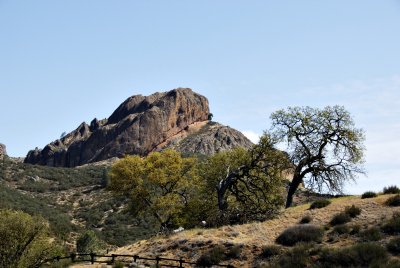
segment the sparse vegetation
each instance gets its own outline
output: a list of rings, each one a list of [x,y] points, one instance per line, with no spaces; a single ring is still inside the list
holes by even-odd
[[[310,215],[306,215],[304,216],[303,216],[299,223],[302,224],[306,224],[311,222],[312,221],[312,217]]]
[[[391,206],[400,206],[400,194],[398,194],[396,195],[391,197],[387,199],[387,201],[385,203],[386,205]]]
[[[394,255],[400,255],[400,237],[397,237],[393,238],[388,242],[387,247],[388,251]]]
[[[400,192],[400,188],[399,188],[395,185],[390,185],[392,186],[384,187],[383,190],[383,194],[399,194]]]
[[[345,208],[345,213],[349,215],[351,218],[355,218],[357,216],[361,214],[361,210],[360,208],[355,206],[356,205],[353,205]]]
[[[267,259],[277,255],[280,255],[282,251],[280,247],[275,245],[266,245],[268,246],[264,246],[262,249],[261,257]]]
[[[396,212],[398,213],[394,213],[391,219],[382,226],[382,229],[384,233],[391,234],[391,235],[400,234],[400,212]]]
[[[371,227],[359,233],[360,238],[365,241],[377,241],[382,239],[383,237],[383,236],[379,228],[374,226],[375,227]]]
[[[311,202],[310,209],[315,209],[322,208],[327,206],[332,203],[331,202],[329,199],[319,199],[321,200],[317,200],[312,203]]]
[[[225,251],[224,247],[218,245],[214,247],[201,255],[197,261],[197,265],[201,267],[210,267],[213,265],[219,264],[221,262],[225,259]]]
[[[373,198],[377,196],[377,194],[375,192],[371,191],[366,191],[368,192],[364,192],[361,197],[363,199],[369,198]]]
[[[331,220],[330,223],[332,226],[343,224],[344,224],[351,221],[351,218],[348,213],[342,212],[335,215],[334,216]]]
[[[339,224],[341,225],[338,225],[334,227],[332,232],[339,235],[346,234],[350,233],[351,229],[348,225],[344,224]]]
[[[314,242],[318,243],[322,241],[322,238],[324,233],[323,229],[317,226],[310,224],[304,224],[302,225],[296,225],[287,229],[277,237],[276,242],[279,244],[286,246],[292,246],[300,242]]]

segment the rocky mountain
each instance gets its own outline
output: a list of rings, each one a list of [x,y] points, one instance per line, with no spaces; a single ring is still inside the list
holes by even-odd
[[[0,143],[0,160],[1,160],[5,157],[3,156],[7,156],[6,147],[4,144]]]
[[[248,148],[253,144],[241,133],[231,128],[209,121],[210,112],[207,98],[194,92],[188,88],[179,88],[166,92],[153,94],[149,96],[136,95],[129,98],[116,109],[108,119],[99,120],[93,119],[90,124],[83,122],[78,128],[61,138],[48,144],[41,150],[37,148],[29,152],[23,162],[27,163],[63,167],[72,167],[108,159],[114,157],[121,157],[128,154],[146,155],[151,152],[169,147],[176,149],[184,153],[196,153],[209,155],[221,150],[225,150],[240,146]]]

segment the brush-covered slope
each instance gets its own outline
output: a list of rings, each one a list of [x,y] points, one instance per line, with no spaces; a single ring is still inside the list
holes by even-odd
[[[168,147],[173,147],[186,154],[204,154],[209,155],[221,150],[231,149],[238,146],[249,148],[252,144],[243,134],[228,127],[216,124],[208,125],[210,113],[207,98],[187,88],[179,88],[166,92],[153,94],[149,96],[136,95],[129,98],[116,109],[108,119],[99,120],[95,119],[89,124],[83,123],[76,129],[63,137],[50,143],[42,149],[30,150],[25,159],[25,163],[62,167],[72,167],[131,154],[146,155],[150,152]],[[197,132],[200,136],[196,137]]]

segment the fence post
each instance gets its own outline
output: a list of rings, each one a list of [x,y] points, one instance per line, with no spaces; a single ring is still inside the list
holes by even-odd
[[[115,260],[115,254],[112,254],[112,256],[111,263],[114,264]]]
[[[92,252],[93,253],[90,253],[91,260],[91,264],[94,264],[95,256],[96,254]]]
[[[182,268],[183,268],[183,261],[182,257],[180,257],[179,264],[180,264],[179,267]]]
[[[160,258],[158,255],[156,258],[156,267],[159,268],[160,266],[159,267]]]
[[[75,262],[76,254],[74,253],[72,253],[70,254],[71,262]]]
[[[136,262],[139,257],[140,256],[134,255],[134,260],[135,264]]]

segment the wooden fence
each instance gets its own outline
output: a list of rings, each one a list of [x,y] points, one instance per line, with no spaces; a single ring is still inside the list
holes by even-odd
[[[117,254],[105,255],[101,255],[94,253],[81,254],[79,253],[72,253],[68,256],[59,256],[46,260],[45,263],[52,263],[57,262],[63,260],[69,260],[73,263],[84,262],[90,262],[91,264],[98,263],[103,263],[111,265],[116,263],[117,261],[126,264],[132,264],[132,267],[172,267],[176,267],[180,268],[187,267],[203,267],[199,264],[195,263],[186,261],[181,258],[177,259],[158,257],[153,258],[145,257],[141,257],[137,255],[121,255]],[[234,266],[230,265],[215,264],[213,267],[221,267],[234,268]],[[141,259],[143,263],[140,263]]]

